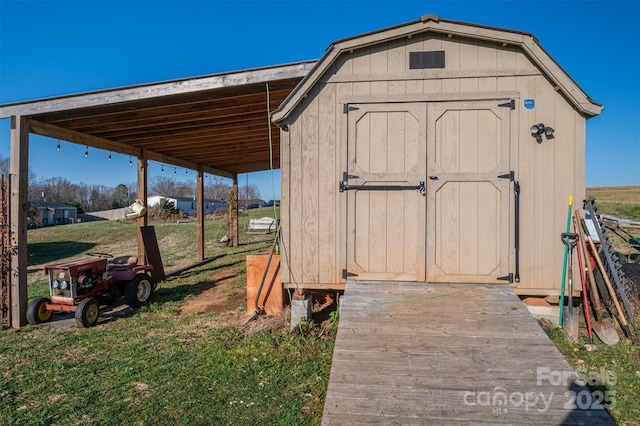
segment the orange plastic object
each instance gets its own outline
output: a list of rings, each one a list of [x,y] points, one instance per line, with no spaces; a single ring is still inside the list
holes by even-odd
[[[281,281],[280,270],[280,255],[273,254],[271,261],[260,295],[258,306],[264,308],[264,312],[268,315],[281,313],[285,304],[285,291]],[[247,280],[247,315],[252,315],[255,311],[255,300],[269,257],[269,253],[253,255],[247,256],[247,266],[246,270]]]

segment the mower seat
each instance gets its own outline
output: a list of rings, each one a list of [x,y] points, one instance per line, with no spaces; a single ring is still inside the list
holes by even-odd
[[[137,265],[138,257],[125,255],[126,256],[122,256],[116,257],[110,260],[108,266],[110,270],[122,270],[129,269]]]

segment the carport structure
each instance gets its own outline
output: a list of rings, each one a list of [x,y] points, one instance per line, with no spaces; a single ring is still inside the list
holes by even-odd
[[[139,199],[147,200],[147,164],[151,161],[192,169],[197,172],[196,189],[198,228],[197,247],[199,260],[204,260],[204,174],[208,173],[232,179],[233,197],[237,199],[237,174],[270,169],[271,163],[277,168],[280,163],[280,132],[270,128],[269,112],[276,109],[314,65],[315,60],[296,63],[148,84],[0,105],[0,118],[11,118],[11,197],[10,220],[11,244],[15,249],[11,257],[12,272],[10,280],[11,325],[16,328],[26,324],[27,294],[27,195],[29,135],[34,134],[137,157],[137,190]],[[237,210],[231,217],[231,239],[233,244],[238,244]],[[138,258],[145,259],[144,247],[139,235]],[[139,228],[147,225],[147,217],[137,218]]]

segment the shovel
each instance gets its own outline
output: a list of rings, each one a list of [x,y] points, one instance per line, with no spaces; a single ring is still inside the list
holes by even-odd
[[[619,341],[619,336],[613,325],[609,322],[605,320],[598,292],[597,291],[595,277],[588,257],[588,253],[585,240],[585,232],[582,227],[583,221],[580,212],[576,209],[575,215],[578,225],[576,226],[580,236],[580,240],[581,250],[584,256],[590,287],[590,295],[595,308],[594,322],[592,322],[592,329],[600,340],[606,345],[611,346],[616,345]]]
[[[587,325],[587,328],[589,340],[589,344],[593,347],[593,332],[592,328],[588,297],[586,286],[585,270],[583,263],[583,243],[582,238],[578,238],[577,251],[578,263],[580,274],[581,288],[582,290],[584,314]],[[577,231],[577,221],[574,216],[573,223],[574,231]]]
[[[578,233],[562,233],[561,236],[562,240],[566,247],[568,255],[567,275],[568,285],[568,302],[566,308],[563,305],[565,322],[563,326],[565,338],[570,343],[578,343],[578,325],[577,310],[573,303],[573,291],[572,268],[573,249],[576,245],[578,238]]]

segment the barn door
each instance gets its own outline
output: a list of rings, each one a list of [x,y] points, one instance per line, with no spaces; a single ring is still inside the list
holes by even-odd
[[[340,190],[347,199],[347,233],[346,237],[347,269],[343,275],[355,279],[425,281],[425,253],[426,199],[424,187],[426,176],[426,103],[410,104],[371,104],[349,105],[345,110],[348,114],[347,168],[340,183]]]
[[[511,108],[494,101],[430,103],[428,110],[428,143],[427,164],[428,170],[427,279],[431,282],[468,282],[503,283],[509,271],[509,225],[510,181],[504,175],[509,173],[509,136]]]

